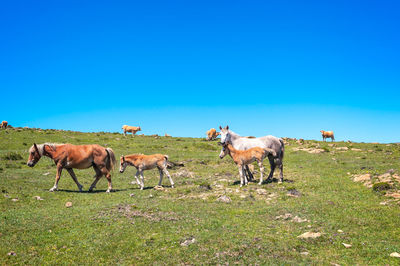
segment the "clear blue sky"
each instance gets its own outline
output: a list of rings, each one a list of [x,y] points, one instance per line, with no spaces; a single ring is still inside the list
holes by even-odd
[[[176,136],[202,136],[209,128],[227,124],[239,134],[260,136],[268,134],[309,139],[320,139],[319,130],[335,130],[337,140],[400,142],[400,33],[400,1],[134,1],[3,1],[0,10],[0,82],[1,90],[0,119],[6,119],[11,125],[86,131],[120,131],[122,124],[141,125],[144,134],[166,133]]]

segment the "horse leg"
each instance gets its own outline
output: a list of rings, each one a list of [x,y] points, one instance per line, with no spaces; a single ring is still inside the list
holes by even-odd
[[[139,174],[139,170],[138,169],[135,175],[136,183],[140,186],[141,186],[140,182],[138,178]],[[133,180],[131,183],[131,184],[135,184]]]
[[[174,188],[174,183],[168,171],[167,170],[166,165],[163,169],[164,174],[167,176],[170,182],[172,188]]]
[[[160,176],[160,177],[159,181],[158,186],[162,186],[163,173],[162,169],[158,168]]]
[[[75,174],[72,168],[70,168],[66,170],[68,171],[68,172],[71,176],[74,181],[78,187],[79,191],[82,192],[82,188],[83,186],[79,183]]]
[[[271,169],[268,177],[267,180],[268,181],[272,180],[272,179],[276,165],[274,161],[274,158],[270,157],[268,157],[270,164]]]
[[[52,192],[56,190],[58,190],[58,183],[62,173],[62,169],[63,169],[61,165],[57,165],[57,171],[55,181],[55,182],[54,186],[48,191]]]
[[[94,182],[92,184],[89,189],[89,192],[93,191],[93,190],[96,186],[97,183],[102,176],[102,173],[101,172],[95,164],[93,167],[96,173]]]
[[[143,170],[140,170],[140,171],[141,185],[140,183],[141,188],[139,189],[143,190],[144,188],[144,179]]]
[[[262,160],[260,161],[258,161],[258,163],[260,170],[260,179],[259,184],[260,186],[263,182],[263,177],[264,169]]]
[[[103,175],[107,178],[108,184],[108,189],[106,191],[107,193],[111,192],[112,188],[112,184],[110,171],[109,171],[105,166],[100,169],[100,170],[102,174]]]
[[[246,165],[245,168],[245,173],[247,177],[248,175],[248,180],[250,181],[254,179],[254,177],[250,170],[248,165]]]
[[[280,170],[280,181],[278,182],[283,183],[283,164],[284,163],[280,162],[279,166],[278,166]]]
[[[243,172],[243,167],[241,166],[239,166],[239,170],[240,180],[240,187],[242,187],[244,183],[243,176],[244,175]]]

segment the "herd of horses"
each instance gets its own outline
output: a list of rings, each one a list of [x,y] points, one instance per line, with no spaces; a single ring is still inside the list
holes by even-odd
[[[44,156],[48,157],[53,160],[57,168],[54,186],[48,191],[52,192],[58,189],[58,185],[63,169],[68,172],[81,192],[83,187],[78,181],[73,169],[85,169],[93,167],[95,173],[94,180],[88,191],[92,191],[101,177],[104,175],[108,182],[108,188],[105,192],[110,192],[112,188],[111,172],[116,164],[116,160],[114,152],[111,148],[106,148],[96,144],[82,145],[47,143],[39,144],[34,143],[29,150],[28,166],[33,167]],[[254,178],[248,166],[250,164],[256,161],[260,168],[260,178],[259,185],[263,184],[263,159],[268,158],[270,166],[270,172],[267,178],[267,182],[271,180],[277,167],[280,171],[279,176],[279,182],[283,182],[283,161],[285,150],[283,139],[270,135],[261,137],[241,136],[229,129],[229,126],[223,127],[219,126],[220,132],[218,132],[213,128],[207,131],[207,140],[213,140],[220,136],[220,142],[218,143],[222,148],[219,156],[222,160],[228,154],[238,167],[240,179],[240,186],[245,185]],[[120,173],[124,172],[127,166],[134,166],[137,170],[135,175],[136,181],[142,191],[144,187],[144,178],[143,171],[155,168],[159,169],[160,179],[158,185],[161,186],[163,175],[167,176],[173,189],[174,183],[167,169],[168,156],[163,154],[144,155],[142,154],[132,154],[120,157]],[[132,127],[124,125],[122,128],[125,136],[127,131],[133,134],[142,129],[139,127]],[[331,131],[321,131],[324,142],[328,137],[334,142],[334,133]],[[1,127],[7,128],[7,122],[3,121]]]

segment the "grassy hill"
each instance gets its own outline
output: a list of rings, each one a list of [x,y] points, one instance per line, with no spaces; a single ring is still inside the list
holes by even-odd
[[[298,142],[287,138],[284,169],[285,183],[273,182],[259,186],[254,182],[240,189],[237,168],[229,157],[218,159],[220,148],[215,141],[209,142],[196,138],[173,138],[145,136],[125,137],[118,133],[84,133],[65,131],[21,129],[9,129],[0,131],[0,254],[1,264],[151,264],[314,264],[399,264],[400,259],[388,256],[393,252],[400,252],[400,210],[398,202],[385,194],[395,195],[399,187],[396,177],[400,172],[400,146],[396,144],[338,143],[333,146],[326,143],[312,141]],[[145,190],[140,191],[137,185],[130,184],[136,169],[128,168],[123,175],[118,172],[118,164],[112,176],[114,193],[104,193],[107,187],[105,178],[101,179],[93,193],[79,193],[74,182],[65,170],[62,175],[58,192],[47,192],[53,185],[56,169],[51,160],[44,158],[33,168],[26,167],[27,149],[34,143],[51,142],[81,144],[95,143],[112,148],[117,156],[135,153],[167,153],[171,161],[184,163],[184,167],[169,170],[177,187],[171,190],[168,180],[164,179],[165,190],[153,190],[158,181],[158,170],[145,171]],[[372,183],[378,183],[383,173],[394,179],[381,191],[353,181],[355,175],[370,174]],[[75,171],[86,192],[93,180],[94,169]],[[320,237],[304,239],[297,237],[307,232],[321,233]],[[232,201],[227,203],[216,200],[224,194]],[[72,207],[66,208],[66,202],[72,202]],[[270,170],[265,159],[266,173]],[[257,180],[260,173],[255,166]],[[343,243],[352,245],[347,249]],[[7,254],[15,251],[15,256]]]

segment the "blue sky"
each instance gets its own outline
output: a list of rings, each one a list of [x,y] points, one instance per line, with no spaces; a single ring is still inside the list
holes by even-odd
[[[336,139],[372,142],[398,142],[400,138],[400,65],[399,2],[394,1],[142,1],[6,1],[0,10],[1,39],[0,82],[3,100],[0,109],[0,116],[14,126],[23,126],[91,131],[120,131],[122,124],[141,125],[144,134],[165,134],[199,137],[209,128],[227,124],[239,134],[260,136],[268,134],[309,139],[320,139],[320,129],[336,131]]]

